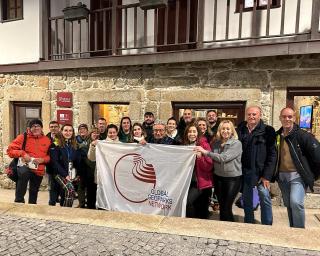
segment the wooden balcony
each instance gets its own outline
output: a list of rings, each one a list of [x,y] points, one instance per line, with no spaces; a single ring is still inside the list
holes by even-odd
[[[31,65],[27,69],[50,69],[150,64],[201,61],[209,60],[299,54],[320,53],[320,40],[319,26],[320,0],[254,0],[251,7],[245,6],[242,0],[168,0],[168,7],[146,10],[140,8],[138,0],[109,0],[110,6],[98,9],[90,8],[89,18],[76,21],[67,21],[63,15],[50,17],[50,0],[42,0],[47,3],[42,16],[48,18],[43,20],[44,25],[43,36],[43,50],[41,62]],[[125,2],[135,2],[130,4],[118,4]],[[261,2],[266,4],[262,9]]]

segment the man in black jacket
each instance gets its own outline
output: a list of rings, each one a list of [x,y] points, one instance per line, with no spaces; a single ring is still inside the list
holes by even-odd
[[[276,148],[275,144],[276,140],[275,131],[273,127],[265,124],[261,119],[261,108],[256,106],[246,108],[246,121],[240,124],[237,129],[239,139],[242,143],[243,152],[242,157],[243,187],[243,196],[245,219],[245,223],[254,223],[253,194],[253,187],[257,186],[260,201],[261,211],[261,223],[265,225],[272,225],[273,218],[272,211],[272,204],[270,194],[270,182],[272,178],[274,169],[276,162]]]
[[[320,163],[320,144],[311,134],[299,128],[295,123],[295,111],[290,108],[285,108],[281,110],[279,118],[281,122],[282,126],[278,132],[277,130],[277,139],[278,159],[276,168],[276,172],[279,186],[282,193],[284,203],[287,209],[290,227],[303,228],[305,227],[305,212],[304,208],[305,190],[308,186],[313,192],[313,185],[316,177],[319,173]]]

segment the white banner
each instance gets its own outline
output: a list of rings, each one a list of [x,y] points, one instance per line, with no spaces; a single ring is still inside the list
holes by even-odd
[[[193,147],[181,146],[174,146],[154,144],[148,144],[143,146],[138,144],[116,143],[111,143],[103,141],[99,141],[96,148],[97,178],[98,187],[97,192],[97,207],[108,210],[164,215],[167,216],[178,216],[185,217],[187,196],[195,161],[195,155],[193,151]]]

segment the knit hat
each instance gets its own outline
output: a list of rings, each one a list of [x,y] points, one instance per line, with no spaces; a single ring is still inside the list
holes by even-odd
[[[30,121],[29,124],[29,128],[30,128],[34,125],[40,125],[43,129],[43,124],[41,120],[37,119],[34,119]]]
[[[89,130],[88,127],[88,125],[83,123],[84,124],[80,124],[78,127],[78,131],[82,128],[84,128],[88,130]]]

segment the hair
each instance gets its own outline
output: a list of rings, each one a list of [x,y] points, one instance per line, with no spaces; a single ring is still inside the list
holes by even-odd
[[[109,129],[115,128],[113,129],[117,130],[115,131],[118,132],[118,127],[117,126],[113,124],[109,124],[106,128],[106,132],[108,133]]]
[[[161,120],[156,120],[154,123],[153,127],[156,125],[163,125],[165,128],[166,124]]]
[[[70,142],[71,146],[75,149],[77,149],[77,144],[76,140],[74,127],[70,124],[63,124],[61,128],[59,133],[56,136],[58,140],[58,145],[61,147],[65,147],[66,143],[66,139],[63,137],[62,132],[65,126],[66,127],[71,127],[73,132],[72,136],[70,140]]]
[[[151,112],[145,112],[144,117],[147,116],[153,116],[155,115]]]
[[[198,128],[199,126],[199,122],[202,121],[206,123],[207,128],[206,133],[207,131],[208,135],[212,136],[213,134],[210,128],[209,130],[209,126],[210,127],[209,123],[206,118],[202,117],[198,117],[195,121],[194,123]]]
[[[207,116],[210,112],[214,112],[217,116],[217,111],[212,109],[211,110],[207,110],[206,113]]]
[[[173,121],[171,120],[175,121],[176,125],[178,124],[176,119],[174,117],[170,117],[167,121],[167,125],[169,122],[169,121]]]
[[[188,124],[184,132],[183,141],[183,145],[189,145],[190,143],[189,139],[188,138],[188,132],[191,127],[195,127],[197,129],[198,135],[196,141],[197,146],[198,144],[200,136],[201,138],[201,133],[199,128],[198,127],[195,123],[191,123],[189,124]]]
[[[59,126],[59,123],[57,121],[53,120],[49,122],[49,126],[52,124],[58,124]]]
[[[216,136],[216,140],[221,140],[221,130],[223,125],[225,124],[229,124],[231,129],[232,134],[232,138],[237,139],[238,139],[238,135],[235,129],[233,122],[230,120],[225,120],[221,121],[218,127],[217,133]]]
[[[89,138],[91,141],[91,137],[93,133],[97,133],[100,134],[100,132],[98,128],[96,127],[92,127],[89,133]]]
[[[105,121],[106,123],[106,119],[102,117],[101,117],[97,120],[100,121]]]
[[[262,108],[260,106],[252,105],[253,106],[248,106],[245,111],[246,113],[247,111],[247,110],[251,108],[255,108],[259,110],[261,116],[262,114]]]
[[[281,115],[284,110],[289,109],[292,111],[293,111],[293,112],[295,116],[296,112],[293,108],[289,107],[285,107],[281,109],[280,114]]]
[[[147,135],[146,132],[141,123],[136,122],[136,124],[135,122],[132,126],[131,133],[131,137],[133,140],[134,134],[134,128],[135,126],[139,126],[141,128],[142,132],[142,137],[143,135],[146,139]]]

